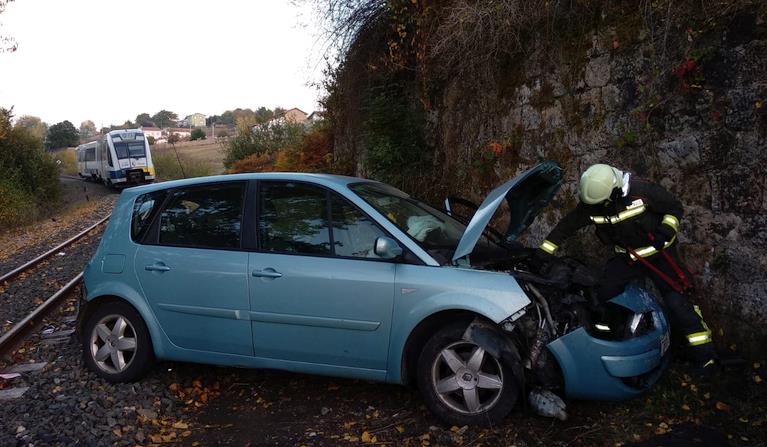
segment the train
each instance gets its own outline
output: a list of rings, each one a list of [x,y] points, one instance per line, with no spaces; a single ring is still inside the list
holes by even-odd
[[[111,131],[96,141],[80,145],[76,150],[76,156],[79,176],[87,180],[104,183],[107,187],[119,188],[155,182],[155,172],[149,143],[140,129],[122,129]]]

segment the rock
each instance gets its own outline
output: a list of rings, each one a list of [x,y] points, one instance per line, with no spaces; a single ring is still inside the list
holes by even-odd
[[[584,78],[586,85],[593,88],[606,86],[610,78],[610,66],[609,55],[604,55],[593,59],[586,65],[585,74]]]
[[[158,414],[154,411],[149,409],[140,408],[136,410],[138,414],[150,420],[153,420],[157,418]]]

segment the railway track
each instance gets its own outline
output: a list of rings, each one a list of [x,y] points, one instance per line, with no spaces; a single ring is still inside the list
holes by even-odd
[[[82,272],[80,272],[36,307],[20,321],[3,333],[0,337],[0,358],[10,356],[21,343],[43,320],[47,316],[51,314],[78,285],[82,279]],[[0,284],[5,284],[22,274],[29,271],[47,259],[86,236],[92,231],[107,222],[111,213],[77,234],[37,257],[0,276]]]

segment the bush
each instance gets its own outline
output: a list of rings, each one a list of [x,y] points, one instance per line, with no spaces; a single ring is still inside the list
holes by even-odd
[[[23,126],[11,126],[11,111],[0,108],[0,170],[3,174],[0,179],[0,228],[6,228],[24,223],[34,218],[43,210],[49,209],[58,200],[59,194],[58,168],[52,156],[44,151],[42,141]]]
[[[423,176],[430,154],[424,138],[425,130],[425,116],[417,101],[411,101],[409,97],[397,83],[391,83],[385,86],[372,89],[365,106],[366,119],[364,124],[367,153],[364,159],[364,165],[371,177],[407,190],[414,190],[415,182]]]
[[[192,131],[190,137],[191,141],[202,140],[206,139],[206,134],[204,130],[202,129],[197,128],[193,130]]]
[[[72,175],[76,176],[78,173],[78,169],[76,159],[76,151],[69,149],[52,153],[52,156],[57,160],[61,161],[59,168],[61,172],[68,175]]]
[[[187,178],[208,176],[213,173],[212,167],[204,162],[197,160],[193,160],[186,157],[180,156],[181,166],[178,158],[172,153],[157,154],[156,152],[152,157],[157,177],[162,180],[169,180]]]
[[[294,123],[289,121],[268,123],[252,127],[250,122],[244,121],[238,123],[236,135],[227,142],[225,148],[225,158],[224,163],[227,168],[231,168],[234,162],[244,159],[254,154],[273,154],[282,149],[299,146],[307,129],[302,124]]]
[[[267,154],[253,154],[243,159],[235,161],[227,171],[229,173],[268,172],[275,171],[275,161],[274,156]]]

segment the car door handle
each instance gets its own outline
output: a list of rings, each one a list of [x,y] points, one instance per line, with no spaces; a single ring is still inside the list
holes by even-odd
[[[145,266],[145,270],[147,271],[151,271],[166,272],[171,270],[171,268],[161,263],[157,263],[159,264],[154,264]]]
[[[282,274],[276,271],[272,268],[265,268],[267,269],[259,270],[255,270],[252,272],[252,276],[256,277],[271,278],[279,278],[283,276]]]

